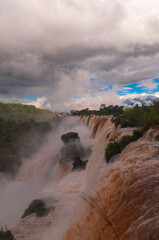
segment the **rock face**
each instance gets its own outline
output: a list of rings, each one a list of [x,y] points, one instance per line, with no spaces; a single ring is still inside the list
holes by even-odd
[[[5,149],[0,149],[0,173],[3,173],[8,175],[13,176],[16,174],[17,170],[21,164],[21,159],[20,155],[16,152],[16,153],[11,150],[8,148],[3,148]]]
[[[81,168],[81,170],[86,168],[86,167],[88,160],[84,161],[81,160],[80,157],[78,157],[74,159],[72,170],[80,170]]]
[[[60,164],[64,162],[67,162],[72,161],[77,157],[82,157],[80,158],[84,157],[84,149],[80,143],[78,142],[76,143],[70,143],[61,148],[60,153],[59,162]]]
[[[81,145],[79,135],[78,137],[78,133],[74,132],[70,132],[66,134],[63,134],[61,137],[62,142],[63,140],[64,145],[61,149],[60,152],[60,156],[59,154],[58,160],[60,164],[62,163],[71,162],[69,161],[74,161],[74,159],[78,157],[83,158],[85,154],[85,151],[83,146]]]
[[[43,200],[41,199],[36,199],[34,200],[30,203],[28,207],[25,211],[22,217],[23,218],[33,213],[35,213],[37,217],[42,217],[47,215],[50,211],[51,210],[47,208]]]

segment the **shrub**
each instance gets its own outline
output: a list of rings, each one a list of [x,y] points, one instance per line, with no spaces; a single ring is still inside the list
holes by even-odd
[[[10,233],[12,232],[8,230],[6,231],[1,230],[0,233],[0,240],[15,240],[15,239],[12,233]]]
[[[141,136],[142,138],[142,132],[141,132],[138,130],[134,130],[133,133],[133,141],[138,140]]]
[[[66,144],[73,140],[79,140],[80,139],[77,132],[69,132],[65,134],[64,133],[61,137],[61,141],[62,140],[64,144]]]
[[[125,107],[116,105],[115,106],[111,105],[107,106],[105,104],[101,104],[100,109],[98,110],[89,110],[89,108],[84,109],[80,110],[71,110],[71,115],[77,115],[79,116],[84,115],[88,116],[93,115],[116,115],[116,116],[122,113],[123,113],[123,108]]]
[[[159,141],[159,136],[158,134],[155,138],[156,141]]]
[[[48,212],[48,209],[46,209],[45,204],[43,201],[44,200],[38,199],[36,199],[32,201],[29,206],[25,211],[22,217],[23,218],[33,213],[36,213],[36,216],[39,217],[45,216]]]
[[[88,160],[87,161],[83,161],[79,158],[81,157],[78,157],[74,159],[72,170],[83,169],[85,169],[87,164]]]
[[[115,126],[121,125],[122,128],[131,127],[139,127],[143,129],[143,131],[145,131],[149,129],[151,127],[158,127],[159,125],[159,102],[154,102],[151,106],[147,106],[135,107],[132,109],[126,109],[122,114],[117,117],[112,119],[112,122],[115,123]]]
[[[107,162],[109,162],[110,158],[114,155],[118,154],[119,153],[130,143],[139,139],[142,135],[142,133],[140,131],[136,130],[135,129],[132,136],[127,135],[122,137],[119,143],[115,141],[115,142],[112,143],[112,142],[109,143],[105,151],[105,157]]]
[[[123,136],[120,142],[119,143],[119,144],[121,151],[130,143],[133,141],[134,141],[133,138],[133,136],[125,135],[127,136]]]
[[[117,143],[116,141],[112,143],[109,143],[105,151],[105,153],[106,161],[109,162],[109,161],[112,156],[117,154],[121,152],[119,143]]]

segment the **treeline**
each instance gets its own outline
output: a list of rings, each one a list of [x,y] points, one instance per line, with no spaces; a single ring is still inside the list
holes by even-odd
[[[84,109],[80,110],[73,110],[71,111],[71,115],[75,116],[79,116],[86,115],[86,116],[93,115],[113,115],[112,122],[115,123],[115,126],[121,125],[122,128],[131,127],[138,127],[146,130],[151,127],[154,127],[159,126],[159,101],[154,101],[150,106],[146,106],[144,105],[140,106],[136,105],[135,107],[127,109],[122,109],[125,107],[116,105],[115,106],[111,105],[107,106],[104,104],[101,105],[99,110],[89,110],[89,108]]]
[[[0,173],[10,174],[10,175],[14,176],[18,169],[21,164],[21,159],[30,157],[34,153],[37,151],[44,141],[48,133],[52,130],[52,126],[56,126],[59,118],[55,118],[56,114],[50,111],[42,109],[37,108],[31,105],[14,104],[6,103],[0,103]]]
[[[36,122],[32,119],[25,121],[6,120],[2,118],[0,118],[0,172],[2,173],[6,173],[12,175],[14,175],[21,164],[21,158],[25,158],[30,157],[32,153],[36,152],[43,142],[46,136],[52,129],[52,128],[49,122]]]
[[[120,115],[116,117],[112,118],[112,121],[115,125],[117,127],[120,125],[121,128],[133,127],[137,127],[139,130],[134,131],[132,136],[127,135],[122,137],[123,138],[119,141],[114,141],[109,143],[105,151],[105,158],[108,163],[111,158],[111,157],[115,155],[120,153],[128,144],[140,138],[144,133],[146,131],[150,128],[152,128],[159,129],[159,101],[154,101],[152,105],[148,106],[142,105],[140,108],[137,104],[134,108],[124,110],[124,112]],[[159,141],[159,136],[158,134],[155,138],[156,141]]]
[[[152,105],[151,106],[147,106],[143,105],[140,107],[138,105],[135,107],[131,109],[127,109],[120,115],[112,119],[112,122],[114,122],[116,127],[119,125],[123,128],[130,127],[138,127],[143,129],[143,131],[145,131],[151,127],[159,127],[159,101],[154,101]]]
[[[103,104],[101,105],[99,110],[89,110],[89,108],[84,109],[80,110],[71,110],[71,115],[75,116],[78,115],[76,116],[87,115],[85,116],[94,115],[118,115],[123,113],[123,108],[125,107],[116,105],[115,106],[111,105],[107,106],[104,104]]]
[[[49,119],[55,116],[56,114],[51,111],[38,108],[32,105],[15,104],[9,103],[0,103],[0,117],[2,117],[5,119],[20,120],[25,121],[31,119],[35,120],[36,121],[41,121]]]

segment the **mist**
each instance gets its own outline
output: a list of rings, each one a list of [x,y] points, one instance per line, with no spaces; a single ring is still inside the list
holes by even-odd
[[[13,226],[19,222],[25,210],[33,199],[48,197],[46,196],[48,195],[43,193],[48,191],[45,189],[49,189],[50,192],[54,191],[55,198],[59,199],[58,191],[62,186],[63,192],[66,187],[68,182],[72,181],[72,175],[76,178],[75,174],[70,172],[71,175],[62,182],[62,180],[59,176],[60,166],[56,158],[59,153],[60,149],[63,145],[61,139],[61,135],[71,131],[78,132],[80,139],[81,144],[86,148],[93,146],[94,140],[89,138],[90,134],[88,129],[85,125],[80,124],[78,119],[74,117],[65,117],[56,129],[54,128],[52,132],[48,135],[45,141],[43,146],[41,146],[37,152],[32,154],[30,158],[22,159],[22,164],[13,180],[9,179],[5,176],[1,177],[0,182],[0,190],[1,194],[0,199],[0,224],[4,226],[5,224],[9,227]],[[80,172],[79,178],[81,174]]]
[[[5,179],[1,179],[0,184],[0,190],[1,194],[0,199],[0,225],[9,227],[14,225],[18,223],[22,216],[24,212],[24,211],[32,200],[39,197],[41,189],[42,189],[44,183],[40,177],[40,176],[34,177],[36,176],[32,177],[26,181],[13,181]]]

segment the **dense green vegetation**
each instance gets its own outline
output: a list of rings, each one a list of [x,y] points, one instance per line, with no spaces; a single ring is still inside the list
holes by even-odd
[[[71,111],[71,115],[77,115],[79,116],[84,115],[88,116],[89,115],[118,115],[122,113],[123,113],[123,106],[114,105],[116,106],[111,105],[110,104],[107,108],[105,104],[102,104],[99,110],[89,110],[89,108],[88,108],[81,110],[73,110]]]
[[[134,130],[133,135],[131,136],[125,135],[127,136],[123,136],[119,143],[120,149],[121,151],[130,143],[139,139],[142,135],[142,133],[137,130]]]
[[[79,137],[77,132],[69,132],[67,133],[62,135],[61,138],[61,139],[65,145],[66,144],[70,142],[70,141],[79,140]]]
[[[7,173],[14,175],[16,172],[21,163],[21,157],[25,158],[30,156],[33,152],[37,151],[40,146],[44,140],[46,136],[52,129],[52,128],[49,122],[36,122],[32,119],[24,122],[25,121],[6,120],[2,118],[0,118],[0,172]]]
[[[25,121],[30,119],[34,119],[36,121],[40,121],[47,120],[55,116],[55,113],[51,112],[51,111],[38,108],[34,107],[36,106],[30,105],[15,104],[7,103],[0,103],[0,117],[2,117],[5,119],[20,120]]]
[[[123,106],[113,105],[106,106],[105,104],[102,104],[99,110],[89,110],[89,108],[84,109],[80,110],[72,110],[71,113],[73,115],[79,115],[77,116],[84,115],[88,116],[91,115],[114,115],[112,122],[114,122],[116,127],[120,124],[122,128],[131,127],[140,127],[145,130],[146,130],[151,127],[154,127],[159,126],[159,101],[154,101],[152,105],[148,106],[142,105],[140,108],[137,104],[134,108],[124,109],[123,111]]]
[[[35,106],[31,106],[19,104],[10,104],[0,103],[0,173],[6,173],[14,176],[19,167],[21,163],[21,158],[25,158],[30,157],[30,155],[38,150],[38,149],[44,141],[46,136],[52,129],[51,124],[56,125],[58,121],[50,121],[54,119],[55,113],[50,111],[37,108]]]
[[[8,104],[0,103],[0,117],[1,115],[0,122],[0,172],[7,173],[14,175],[21,163],[21,157],[29,157],[32,153],[36,151],[44,139],[47,133],[51,131],[51,127],[50,123],[45,121],[41,122],[37,122],[33,119],[41,120],[39,119],[46,119],[52,116],[52,114],[50,111],[46,111],[41,109],[37,109],[33,106],[29,106],[20,104]]]
[[[134,130],[133,135],[131,136],[127,135],[122,137],[122,138],[118,143],[117,141],[111,142],[109,143],[105,151],[105,156],[107,163],[108,163],[111,157],[119,153],[130,143],[137,140],[138,139],[142,136],[141,132],[137,131],[139,130]]]
[[[118,117],[112,119],[112,122],[114,122],[116,127],[120,124],[122,128],[131,127],[139,127],[143,129],[143,131],[145,131],[149,129],[151,127],[155,127],[159,126],[159,101],[155,101],[151,106],[146,106],[144,105],[140,107],[137,106],[131,109],[126,109],[120,116],[116,116]]]
[[[22,121],[6,120],[2,118],[0,118],[0,147],[4,147],[6,146],[12,148],[13,146],[12,142],[14,141],[15,142],[19,144],[21,144],[21,138],[19,138],[20,135],[28,133],[34,134],[34,132],[38,132],[43,135],[45,135],[45,133],[51,131],[51,126],[49,122],[35,122],[35,121],[31,119],[27,121],[23,122]]]
[[[83,161],[79,158],[81,157],[76,157],[74,160],[72,168],[73,172],[75,170],[80,170],[85,169],[87,164],[88,160],[87,161]]]
[[[15,240],[15,239],[12,233],[10,233],[12,232],[8,230],[6,231],[1,230],[0,233],[0,240]]]
[[[112,156],[117,154],[121,152],[119,144],[115,141],[116,142],[110,142],[107,147],[105,151],[105,157],[107,162],[109,162],[109,161]]]
[[[22,217],[23,218],[33,213],[35,213],[37,217],[41,217],[47,215],[48,213],[48,209],[46,207],[44,202],[42,202],[44,201],[40,199],[36,199],[32,201],[29,206],[25,211]]]

